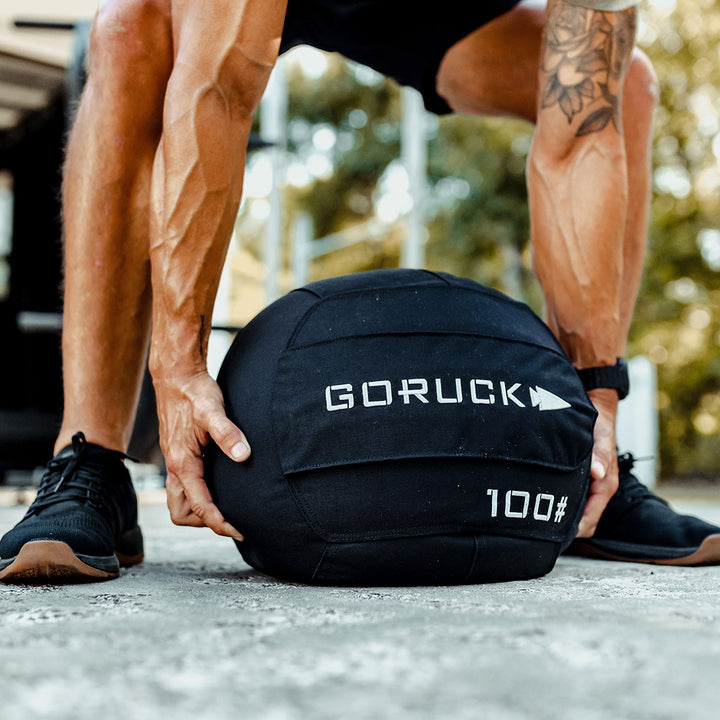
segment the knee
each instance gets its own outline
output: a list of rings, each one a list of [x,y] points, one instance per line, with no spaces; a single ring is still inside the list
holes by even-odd
[[[147,77],[150,73],[157,74],[158,64],[169,66],[172,52],[172,30],[170,10],[170,0],[108,0],[101,2],[91,30],[89,50],[89,71],[91,77],[110,72],[116,75],[123,73],[131,78]]]
[[[448,62],[441,65],[436,82],[437,92],[447,103],[454,112],[491,117],[498,116],[515,117],[535,123],[536,114],[535,67],[518,66],[510,71],[501,79],[501,73],[492,71],[488,73],[487,68],[463,62],[454,64]]]
[[[646,119],[650,121],[659,101],[659,83],[651,61],[641,50],[636,49],[633,54],[632,60],[626,77],[623,95],[626,116],[629,111],[635,119]]]
[[[469,63],[466,58],[458,58],[460,53],[456,50],[448,52],[440,66],[436,79],[436,91],[448,104],[453,112],[480,115],[489,114],[489,108],[479,79],[481,75]]]
[[[544,7],[531,2],[521,2],[511,10],[481,27],[448,49],[440,65],[436,79],[436,90],[456,112],[494,116],[512,116],[535,122],[537,69],[544,19]]]

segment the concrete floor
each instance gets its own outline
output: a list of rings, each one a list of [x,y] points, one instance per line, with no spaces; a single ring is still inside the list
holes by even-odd
[[[0,716],[3,720],[160,718],[296,720],[412,718],[593,720],[719,718],[720,712],[720,568],[679,569],[562,558],[552,573],[541,580],[496,585],[424,588],[313,588],[276,582],[245,567],[231,542],[202,531],[172,526],[162,505],[144,504],[140,516],[146,536],[147,561],[110,582],[61,588],[0,586]],[[693,503],[682,507],[720,524],[720,504]],[[5,531],[22,515],[23,507],[0,507],[0,531]]]

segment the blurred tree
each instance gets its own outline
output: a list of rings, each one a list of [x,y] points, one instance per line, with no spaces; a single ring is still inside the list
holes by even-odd
[[[446,197],[439,211],[429,221],[428,266],[470,277],[530,303],[537,311],[541,311],[541,295],[530,266],[528,241],[529,227],[525,173],[525,164],[532,137],[532,126],[518,121],[481,119],[458,116],[441,118],[437,135],[430,143],[429,174],[433,192]]]
[[[290,69],[289,136],[290,148],[299,162],[309,165],[311,172],[313,160],[323,154],[331,162],[331,171],[314,178],[314,182],[296,187],[287,194],[289,203],[310,211],[314,220],[316,237],[320,237],[371,217],[374,211],[373,197],[382,173],[400,151],[400,123],[402,108],[400,94],[395,84],[366,68],[346,62],[334,54],[330,58],[328,69],[320,79],[307,79],[298,66]]]
[[[661,432],[661,466],[664,475],[702,475],[717,478],[720,470],[720,114],[720,4],[715,0],[652,0],[643,10],[638,42],[652,59],[660,80],[661,100],[657,115],[654,144],[653,199],[647,261],[631,337],[631,352],[647,354],[658,367]]]

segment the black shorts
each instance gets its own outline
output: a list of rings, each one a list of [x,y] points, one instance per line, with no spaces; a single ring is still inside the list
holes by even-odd
[[[452,110],[436,91],[436,76],[442,58],[452,45],[478,28],[514,7],[519,0],[442,0],[433,3],[414,0],[289,0],[281,45],[281,53],[302,44],[341,54],[421,92],[427,109],[438,114],[447,113]]]

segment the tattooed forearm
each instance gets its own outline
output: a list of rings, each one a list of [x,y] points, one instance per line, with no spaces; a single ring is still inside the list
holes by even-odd
[[[542,109],[558,106],[570,124],[577,119],[579,126],[576,133],[578,137],[601,131],[611,124],[622,135],[620,99],[621,87],[630,59],[634,42],[636,23],[635,9],[610,13],[594,11],[561,2],[552,4],[547,17],[541,62],[540,87]]]

